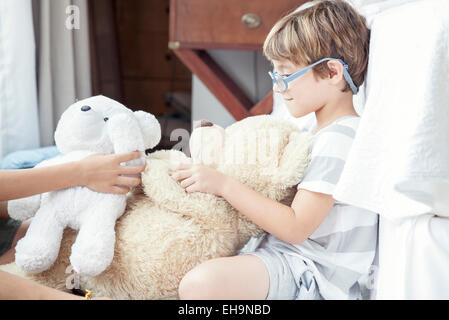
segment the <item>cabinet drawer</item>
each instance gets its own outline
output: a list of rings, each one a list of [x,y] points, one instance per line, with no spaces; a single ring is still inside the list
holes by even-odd
[[[172,48],[219,49],[260,49],[270,29],[279,18],[297,8],[308,0],[171,0],[170,15],[170,40]]]

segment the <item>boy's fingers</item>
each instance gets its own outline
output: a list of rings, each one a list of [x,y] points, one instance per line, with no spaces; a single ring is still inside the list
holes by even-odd
[[[114,155],[115,159],[119,163],[125,162],[140,158],[142,156],[142,152],[138,151],[134,151],[134,152],[127,153]]]
[[[190,186],[195,183],[195,181],[192,177],[188,178],[182,181],[180,185],[184,188],[188,188]]]
[[[174,169],[172,169],[172,171],[185,170],[189,169],[193,166],[192,165],[191,163],[178,163],[180,164],[176,165]]]
[[[174,173],[171,174],[172,178],[177,181],[183,180],[187,178],[191,177],[192,174],[191,171],[187,170],[182,170],[184,171],[178,171]]]
[[[185,188],[185,191],[188,193],[198,192],[196,185],[197,184],[193,184],[189,186],[190,187]]]

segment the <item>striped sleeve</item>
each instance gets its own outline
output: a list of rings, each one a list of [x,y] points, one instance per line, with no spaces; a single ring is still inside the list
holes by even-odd
[[[312,146],[310,163],[304,175],[302,182],[298,185],[298,189],[302,189],[327,194],[333,194],[335,188],[339,180],[341,174],[355,134],[355,130],[352,126],[336,123],[324,129],[316,135]]]

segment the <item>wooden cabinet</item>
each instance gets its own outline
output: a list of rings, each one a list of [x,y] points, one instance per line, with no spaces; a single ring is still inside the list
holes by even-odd
[[[166,115],[173,110],[165,97],[168,92],[191,92],[192,74],[167,46],[169,39],[169,0],[114,0],[115,14],[115,25],[117,32],[119,62],[120,66],[119,73],[120,85],[123,96],[122,102],[133,110],[144,110],[159,116]],[[110,31],[105,24],[99,22],[97,47],[101,47],[104,55],[99,55],[99,60],[108,55],[108,47],[102,47],[100,42]],[[99,5],[112,0],[88,0],[89,5]],[[104,68],[100,68],[100,72],[109,74],[111,72],[103,62]],[[103,10],[97,10],[103,15]]]
[[[266,36],[276,21],[308,0],[170,0],[170,36],[169,46],[181,60],[208,88],[237,121],[252,115],[265,114],[271,112],[272,104],[272,93],[268,94],[263,100],[254,105],[245,94],[207,53],[207,49],[261,50]]]

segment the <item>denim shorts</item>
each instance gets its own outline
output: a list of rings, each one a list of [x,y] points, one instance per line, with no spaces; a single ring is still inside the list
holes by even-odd
[[[21,224],[21,222],[16,220],[10,219],[0,219],[0,256],[1,256],[7,252],[11,247],[15,236]]]

